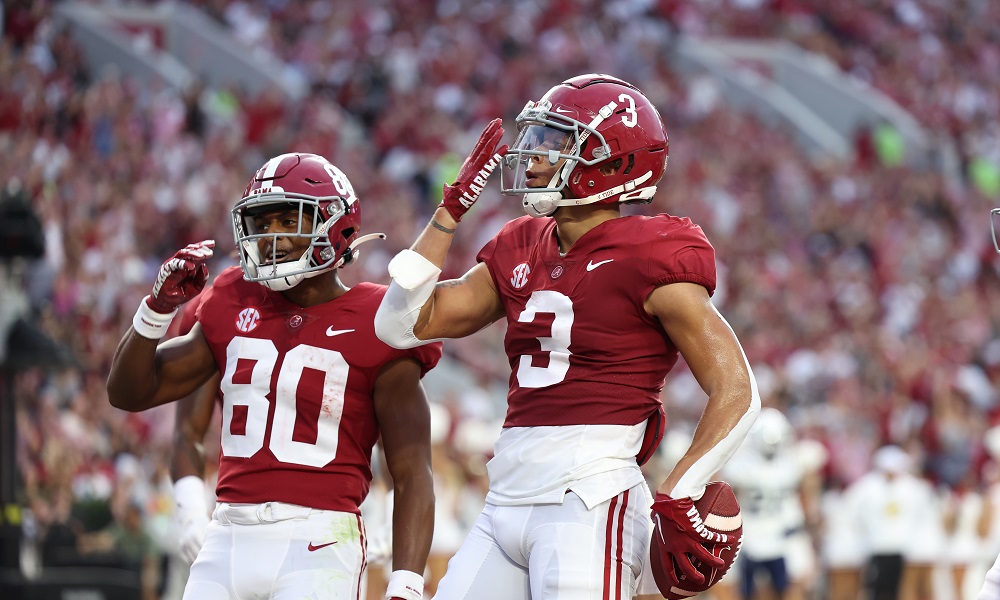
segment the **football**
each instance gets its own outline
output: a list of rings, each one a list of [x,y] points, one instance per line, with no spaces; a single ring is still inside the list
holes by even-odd
[[[654,519],[654,529],[650,552],[651,567],[655,582],[662,595],[669,600],[681,600],[689,598],[708,589],[723,578],[735,561],[741,546],[743,530],[741,512],[735,493],[729,484],[721,481],[708,483],[704,495],[694,503],[708,530],[728,536],[725,543],[704,544],[725,562],[722,568],[712,568],[695,559],[694,565],[706,578],[705,583],[684,585],[686,578],[680,574],[680,586],[671,586],[665,570],[664,562],[670,561],[673,569],[672,559],[664,555],[658,523]]]

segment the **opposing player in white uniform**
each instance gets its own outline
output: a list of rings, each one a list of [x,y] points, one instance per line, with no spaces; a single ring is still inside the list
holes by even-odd
[[[802,598],[801,590],[794,587],[793,561],[815,562],[814,557],[798,555],[813,552],[806,530],[805,506],[811,503],[803,495],[805,481],[809,472],[795,451],[795,433],[787,418],[776,408],[764,408],[741,448],[723,470],[723,478],[733,486],[742,509],[744,536],[740,557],[741,589],[742,597],[749,600],[755,596],[758,573],[767,573],[770,585],[778,599]],[[790,547],[795,547],[795,556],[790,556]]]
[[[597,74],[576,77],[552,88],[537,102],[529,102],[517,119],[519,135],[512,150],[499,145],[503,132],[499,118],[490,124],[418,240],[389,263],[393,281],[376,316],[376,333],[389,344],[404,349],[434,340],[467,336],[504,317],[507,321],[505,348],[511,368],[506,419],[488,468],[490,483],[486,506],[440,582],[436,598],[491,600],[592,600],[632,598],[637,578],[647,561],[651,527],[649,491],[640,468],[663,434],[661,394],[665,376],[681,353],[710,398],[690,448],[658,490],[663,523],[673,523],[668,550],[682,572],[701,582],[691,557],[716,566],[722,562],[702,546],[704,526],[692,502],[746,436],[759,408],[754,379],[735,334],[710,302],[716,279],[714,251],[700,228],[687,219],[667,215],[622,217],[620,203],[649,202],[667,165],[667,137],[659,114],[640,90],[618,78]],[[437,282],[459,221],[478,198],[491,172],[501,161],[514,179],[503,184],[503,192],[520,196],[528,216],[511,221],[478,253],[478,263],[459,280]]]
[[[185,600],[358,598],[366,563],[365,529],[358,509],[371,484],[371,451],[380,434],[398,502],[394,517],[393,566],[387,597],[420,600],[423,588],[422,576],[433,531],[433,499],[429,436],[429,411],[420,379],[440,358],[440,344],[402,352],[376,339],[372,319],[386,288],[366,282],[347,289],[336,270],[354,260],[358,243],[373,236],[360,236],[360,202],[346,176],[324,158],[313,154],[285,154],[271,159],[254,175],[233,212],[233,227],[242,266],[224,270],[204,292],[190,333],[158,344],[179,306],[200,293],[208,277],[206,262],[213,254],[214,241],[192,244],[163,264],[151,294],[144,298],[116,353],[108,381],[109,399],[117,407],[136,412],[187,396],[217,373],[220,377],[223,421],[216,507],[185,589]]]

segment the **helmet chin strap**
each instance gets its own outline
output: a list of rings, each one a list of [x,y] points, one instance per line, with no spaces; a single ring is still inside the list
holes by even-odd
[[[274,291],[284,291],[293,288],[304,278],[304,274],[300,272],[291,273],[281,277],[282,271],[293,271],[292,267],[300,267],[305,264],[305,255],[301,258],[291,263],[284,263],[263,268],[270,268],[274,274],[280,276],[271,279],[267,279],[259,281],[260,284]],[[258,274],[260,273],[261,267],[258,267]]]
[[[529,192],[524,195],[522,203],[526,214],[536,218],[548,216],[552,214],[557,210],[561,196],[561,192]]]
[[[637,187],[652,178],[652,171],[648,171],[637,178],[603,192],[583,198],[564,198],[561,192],[530,192],[525,194],[522,202],[525,212],[532,217],[539,217],[550,216],[561,206],[577,206],[591,204],[620,194],[619,203],[650,200],[656,192],[657,186]],[[550,181],[547,187],[552,187],[559,175],[558,171]]]
[[[560,205],[559,202],[562,197],[561,187],[559,191],[529,192],[524,194],[522,202],[526,214],[535,218],[548,216],[554,213]],[[545,187],[550,188],[555,187],[557,181],[560,177],[560,172],[566,168],[556,170]]]

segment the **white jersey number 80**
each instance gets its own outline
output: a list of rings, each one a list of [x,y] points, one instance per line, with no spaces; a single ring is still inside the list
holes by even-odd
[[[342,416],[349,366],[340,352],[300,344],[286,353],[278,375],[274,415],[268,447],[278,460],[285,463],[322,467],[337,457],[339,427]],[[263,447],[268,418],[269,402],[266,397],[270,390],[273,371],[278,360],[278,351],[272,341],[252,338],[235,337],[227,347],[226,371],[220,383],[224,397],[221,447],[224,456],[251,457]],[[296,391],[305,367],[324,373],[322,408],[319,414],[316,443],[294,441],[293,435],[296,418]],[[244,434],[233,434],[231,428],[235,406],[246,406],[246,425]],[[234,383],[234,375],[240,359],[254,362],[248,383]]]

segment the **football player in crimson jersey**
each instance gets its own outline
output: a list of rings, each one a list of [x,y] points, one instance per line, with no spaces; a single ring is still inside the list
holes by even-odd
[[[224,270],[204,293],[195,315],[198,321],[188,334],[159,343],[178,307],[204,290],[214,241],[191,244],[164,263],[150,295],[144,298],[114,357],[108,381],[109,401],[120,409],[138,411],[183,398],[217,374],[222,402],[222,426],[217,503],[185,588],[185,600],[227,600],[234,597],[301,598],[357,598],[366,564],[365,531],[359,507],[371,484],[371,451],[380,435],[397,500],[393,521],[393,567],[386,598],[421,600],[423,575],[432,536],[434,503],[429,440],[429,409],[420,379],[441,358],[440,344],[412,350],[397,350],[376,339],[372,322],[386,287],[366,282],[347,289],[336,271],[355,260],[358,244],[377,235],[360,236],[360,202],[346,176],[325,158],[310,154],[285,154],[271,159],[255,174],[232,212],[235,238],[242,265]]]
[[[760,406],[752,373],[736,336],[709,300],[716,284],[715,252],[700,228],[687,219],[670,216],[621,216],[620,203],[649,202],[667,163],[667,136],[658,112],[637,87],[614,77],[593,74],[572,78],[550,89],[538,102],[529,102],[516,120],[519,134],[512,149],[499,145],[503,132],[498,118],[488,125],[454,184],[445,186],[443,202],[413,246],[397,255],[388,266],[393,280],[376,316],[376,335],[394,347],[408,348],[439,339],[467,336],[500,319],[507,318],[505,345],[511,369],[506,420],[488,468],[490,485],[485,508],[438,586],[437,599],[620,598],[655,592],[655,586],[637,587],[637,579],[649,561],[651,500],[640,467],[663,435],[661,393],[666,374],[681,354],[710,398],[690,447],[658,489],[655,510],[668,551],[657,560],[676,561],[674,584],[682,573],[696,584],[706,580],[692,565],[692,557],[709,565],[722,565],[702,543],[710,536],[692,502],[747,435]],[[476,264],[459,280],[437,282],[459,221],[478,198],[492,170],[500,165],[514,177],[501,183],[503,192],[520,196],[528,216],[511,221],[479,252]]]

